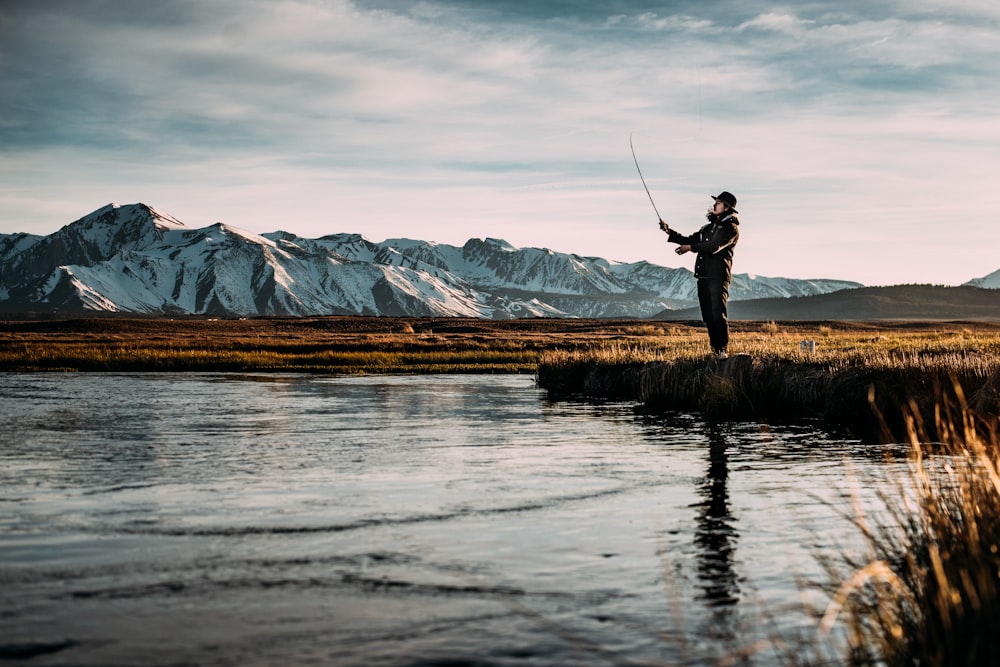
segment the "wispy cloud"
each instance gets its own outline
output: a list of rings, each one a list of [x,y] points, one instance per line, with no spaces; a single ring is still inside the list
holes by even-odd
[[[828,3],[802,3],[781,7],[762,3],[628,2],[367,2],[305,0],[138,3],[116,2],[11,2],[0,28],[0,230],[46,233],[109,200],[149,202],[195,225],[222,220],[259,232],[282,228],[305,235],[357,230],[375,239],[404,236],[455,243],[479,235],[617,259],[683,263],[665,249],[627,149],[631,131],[660,210],[682,229],[697,227],[710,192],[728,188],[740,196],[745,228],[735,268],[765,275],[850,278],[870,282],[960,282],[997,269],[990,248],[1000,237],[984,214],[994,206],[993,175],[1000,166],[993,122],[1000,97],[1000,12],[976,3]],[[940,230],[959,221],[978,247]]]

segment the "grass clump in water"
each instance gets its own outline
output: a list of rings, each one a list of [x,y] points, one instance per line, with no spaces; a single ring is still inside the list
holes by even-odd
[[[830,579],[826,587],[832,598],[819,626],[823,634],[838,629],[848,644],[842,664],[856,665],[923,666],[1000,665],[1000,443],[995,419],[987,430],[970,411],[959,388],[952,409],[939,407],[932,430],[913,409],[907,416],[909,436],[908,473],[879,493],[887,511],[876,517],[860,517],[856,520],[867,542],[867,553],[838,561],[824,560]],[[939,440],[931,442],[929,432],[939,433]]]

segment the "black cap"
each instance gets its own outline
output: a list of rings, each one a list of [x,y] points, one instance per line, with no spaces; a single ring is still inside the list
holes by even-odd
[[[734,195],[727,191],[723,191],[718,195],[713,195],[712,198],[717,201],[721,201],[725,204],[729,206],[733,213],[739,213],[736,209],[737,200]]]

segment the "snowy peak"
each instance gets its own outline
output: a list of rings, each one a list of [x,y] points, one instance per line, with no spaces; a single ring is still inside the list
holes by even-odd
[[[272,248],[277,248],[275,241],[262,235],[258,235],[247,231],[218,222],[208,227],[198,231],[198,237],[203,242],[232,247],[247,244]]]
[[[380,251],[380,246],[370,241],[360,234],[339,233],[325,236],[318,240],[320,244],[343,258],[354,261],[367,262],[373,262],[375,255]]]
[[[969,286],[993,289],[1000,289],[1000,269],[985,276],[968,281],[965,285]]]
[[[463,247],[463,252],[469,254],[481,253],[482,254],[493,254],[499,252],[516,252],[518,249],[501,239],[488,238],[484,239],[474,238],[468,240]]]
[[[745,300],[757,298],[792,297],[808,296],[861,287],[859,283],[846,281],[823,279],[813,279],[809,280],[765,277],[752,274],[737,274],[732,277],[731,293],[740,295],[734,300]]]
[[[141,252],[164,241],[165,235],[175,230],[185,229],[184,225],[175,219],[144,204],[126,205],[109,204],[65,226],[50,236],[22,239],[18,243],[4,244],[3,257],[4,262],[0,269],[0,293],[19,294],[24,298],[28,295],[46,291],[52,277],[60,266],[69,265],[90,267],[125,251]]]
[[[140,236],[151,230],[159,233],[186,228],[182,222],[145,204],[140,203],[128,205],[111,203],[65,226],[62,231],[71,231],[76,234],[88,233],[96,240],[102,236],[110,238],[119,237],[133,237]]]
[[[0,262],[4,262],[27,249],[45,237],[24,233],[17,233],[15,234],[0,234]]]
[[[123,206],[111,203],[65,226],[47,239],[52,249],[64,251],[71,263],[86,265],[100,261],[124,249],[143,249],[163,240],[165,232],[187,229],[181,222],[142,203]]]

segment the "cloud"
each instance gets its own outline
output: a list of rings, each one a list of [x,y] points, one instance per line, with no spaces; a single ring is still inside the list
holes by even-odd
[[[805,20],[791,14],[768,12],[757,16],[752,19],[741,24],[736,29],[737,33],[756,29],[770,32],[779,33],[801,39],[807,35],[809,28],[816,21]]]
[[[997,9],[964,2],[939,11],[934,4],[802,3],[781,8],[766,3],[638,2],[363,2],[304,0],[138,3],[118,2],[14,2],[0,26],[0,231],[30,231],[25,221],[52,229],[110,200],[146,201],[193,223],[225,221],[260,232],[282,227],[300,234],[361,231],[376,239],[403,236],[458,243],[473,235],[506,237],[512,242],[622,259],[679,260],[649,255],[648,206],[627,147],[632,131],[647,178],[667,213],[697,226],[709,191],[737,191],[748,224],[737,262],[762,275],[802,275],[824,266],[830,236],[801,234],[801,228],[835,230],[836,238],[864,238],[849,263],[829,259],[829,276],[867,280],[887,270],[880,244],[899,239],[924,249],[946,219],[968,219],[982,238],[999,240],[976,213],[991,204],[992,176],[1000,165],[992,126],[998,99]],[[953,282],[993,271],[996,260],[985,252],[961,266],[938,269]],[[893,274],[916,280],[928,267],[901,265]]]

